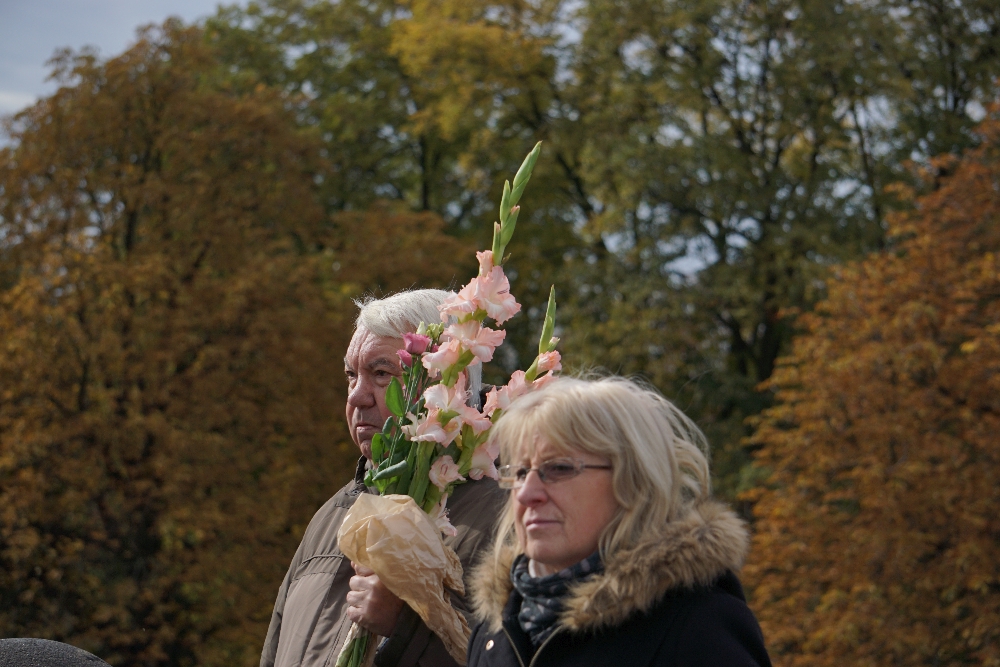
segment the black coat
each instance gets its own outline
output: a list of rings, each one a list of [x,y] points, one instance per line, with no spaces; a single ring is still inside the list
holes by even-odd
[[[568,666],[579,667],[613,665],[678,667],[696,666],[769,667],[770,663],[757,622],[746,605],[740,583],[732,573],[726,573],[714,585],[675,591],[667,595],[647,613],[637,613],[634,618],[619,626],[601,631],[572,633],[564,629],[557,630],[533,655],[530,640],[516,621],[522,598],[515,591],[504,609],[502,630],[491,633],[486,623],[480,623],[473,632],[468,657],[468,667],[549,667]]]
[[[509,583],[509,564],[505,559],[498,568],[484,562],[473,579],[473,596],[480,622],[474,629],[468,653],[468,667],[581,667],[604,665],[683,667],[771,667],[760,629],[745,601],[742,588],[733,571],[740,566],[746,547],[746,533],[738,519],[718,504],[705,504],[686,521],[672,524],[653,540],[635,550],[609,558],[604,572],[571,587],[555,632],[535,651],[516,620],[522,599]]]

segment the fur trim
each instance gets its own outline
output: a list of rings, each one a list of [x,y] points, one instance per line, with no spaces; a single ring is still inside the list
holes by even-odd
[[[727,507],[715,501],[706,501],[694,508],[685,519],[668,524],[655,536],[631,549],[612,555],[605,565],[605,571],[572,587],[568,593],[559,623],[571,631],[590,631],[621,625],[633,614],[650,610],[671,590],[708,585],[727,571],[739,572],[746,556],[749,538],[745,524]],[[512,590],[509,572],[517,551],[509,547],[495,563],[491,554],[473,570],[471,581],[471,597],[476,616],[488,622],[492,632],[500,631],[503,611]]]

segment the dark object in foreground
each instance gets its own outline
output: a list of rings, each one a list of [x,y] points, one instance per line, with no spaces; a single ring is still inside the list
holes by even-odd
[[[29,638],[16,638],[14,639],[0,639],[0,664],[4,667],[96,667],[109,666],[106,662],[88,652],[68,644],[50,640]]]

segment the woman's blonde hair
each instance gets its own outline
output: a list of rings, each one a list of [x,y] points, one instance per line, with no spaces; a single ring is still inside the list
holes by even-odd
[[[600,537],[599,546],[603,558],[655,538],[666,523],[683,518],[693,506],[709,497],[711,492],[706,440],[698,427],[674,405],[655,390],[620,376],[589,380],[561,376],[538,390],[516,399],[493,427],[490,438],[499,445],[501,464],[518,464],[530,459],[540,442],[544,441],[557,451],[571,455],[576,450],[608,459],[612,466],[612,487],[619,509]],[[524,550],[515,533],[515,500],[512,492],[505,512],[498,523],[494,554],[497,564],[513,549],[519,554]]]

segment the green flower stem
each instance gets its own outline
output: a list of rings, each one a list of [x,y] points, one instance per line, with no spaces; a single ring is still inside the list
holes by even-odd
[[[400,475],[407,467],[406,461],[402,461],[397,464],[386,468],[382,470],[373,477],[373,480],[391,479]]]
[[[467,350],[462,352],[457,362],[444,370],[442,374],[441,384],[450,387],[454,386],[460,374],[475,358],[474,354]]]
[[[508,200],[508,204],[512,207],[517,205],[531,175],[536,162],[540,153],[541,141],[538,141],[530,153],[526,156],[514,178],[511,194]]]
[[[536,356],[530,367],[525,372],[525,382],[531,382],[535,380],[538,374],[538,367],[539,357]]]
[[[551,286],[542,332],[539,339],[538,352],[539,355],[552,351],[555,346],[552,336],[554,329],[556,310],[555,291],[554,286]],[[556,343],[559,340],[555,339]]]
[[[417,443],[408,443],[410,445],[406,460],[407,466],[397,481],[395,486],[392,492],[399,493],[408,493],[416,464],[418,449]]]
[[[505,181],[500,210],[500,222],[494,224],[494,234],[492,246],[494,264],[499,265],[503,263],[503,254],[507,245],[513,236],[519,210],[517,205],[530,177],[540,152],[541,142],[538,142],[522,163],[514,178],[512,187],[509,182]]]
[[[371,640],[371,633],[366,630],[362,630],[362,632],[354,638],[337,659],[336,667],[360,667],[362,661],[367,650],[369,641]]]
[[[511,192],[510,182],[505,180],[503,188],[502,197],[500,207],[500,221],[501,227],[505,226],[512,206],[510,202]]]
[[[433,452],[436,443],[432,442],[420,442],[417,448],[418,450],[415,469],[413,475],[408,494],[414,499],[418,506],[422,506],[429,482],[429,478],[430,458]]]
[[[423,512],[430,514],[431,512],[441,499],[442,491],[435,485],[429,485],[427,489],[425,498],[422,506]]]
[[[462,449],[461,454],[457,463],[459,469],[459,473],[465,476],[471,468],[471,460],[475,449],[479,442],[471,427],[464,425],[462,431],[461,439],[462,445]]]

